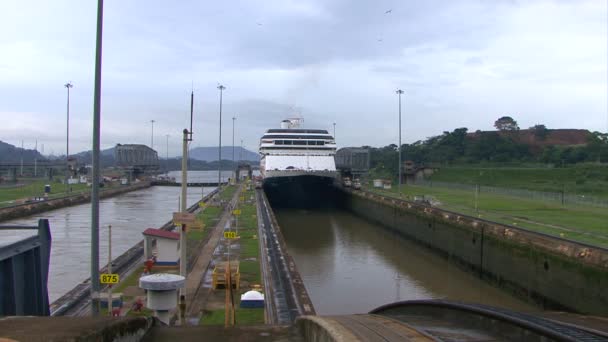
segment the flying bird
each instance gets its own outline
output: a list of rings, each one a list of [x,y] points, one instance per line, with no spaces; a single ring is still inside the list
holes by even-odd
[[[384,40],[380,39],[377,39],[378,42],[382,42]]]
[[[392,13],[392,9],[388,9],[390,10],[385,11],[385,14],[389,14]]]
[[[262,23],[257,22],[256,24],[259,26],[262,26]]]

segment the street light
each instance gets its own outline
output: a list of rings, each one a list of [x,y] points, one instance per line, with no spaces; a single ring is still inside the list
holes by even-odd
[[[66,134],[66,194],[68,190],[69,166],[69,121],[70,99],[70,89],[74,87],[73,86],[70,81],[63,86],[67,89],[67,113]]]
[[[151,124],[151,144],[150,148],[153,149],[153,144],[154,128],[154,124],[155,120],[150,120]]]
[[[220,90],[220,96],[219,117],[219,150],[218,171],[218,187],[221,188],[221,148],[222,144],[221,135],[222,113],[222,102],[223,90],[227,88],[221,84],[216,87]]]
[[[234,171],[233,176],[233,180],[236,175],[236,169],[234,164],[235,160],[235,153],[234,139],[235,127],[235,123],[236,117],[233,117],[232,120],[232,162]]]
[[[168,178],[169,166],[169,158],[168,154],[169,140],[170,135],[168,134],[166,134],[166,170],[167,176]]]
[[[399,89],[395,92],[398,94],[399,100],[399,146],[398,144],[399,160],[398,166],[399,172],[399,184],[398,188],[399,192],[399,196],[401,196],[402,171],[402,166],[401,145],[401,96],[404,92],[403,90]]]

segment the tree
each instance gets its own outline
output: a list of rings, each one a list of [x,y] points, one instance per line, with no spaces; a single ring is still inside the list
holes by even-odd
[[[504,116],[495,121],[494,125],[498,130],[503,131],[512,131],[519,130],[519,127],[517,123],[512,117],[508,116]]]
[[[545,125],[541,124],[537,124],[531,127],[530,128],[530,129],[533,133],[535,137],[539,140],[544,140],[547,136],[549,131],[548,130]]]

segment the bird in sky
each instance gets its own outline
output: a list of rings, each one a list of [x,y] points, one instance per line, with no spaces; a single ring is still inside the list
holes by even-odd
[[[384,40],[380,39],[377,39],[378,42],[382,42]]]
[[[259,26],[262,26],[262,23],[257,22],[256,24]]]
[[[390,10],[385,11],[385,14],[389,14],[392,13],[392,9],[388,9]]]

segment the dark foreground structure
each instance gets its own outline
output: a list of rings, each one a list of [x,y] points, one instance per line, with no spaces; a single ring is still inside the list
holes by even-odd
[[[49,306],[49,300],[47,287],[49,268],[51,241],[51,234],[48,220],[40,219],[37,226],[0,226],[0,231],[13,230],[38,230],[36,235],[23,238],[8,244],[0,244],[0,316],[18,315],[23,316],[29,315],[46,316],[50,315]]]

